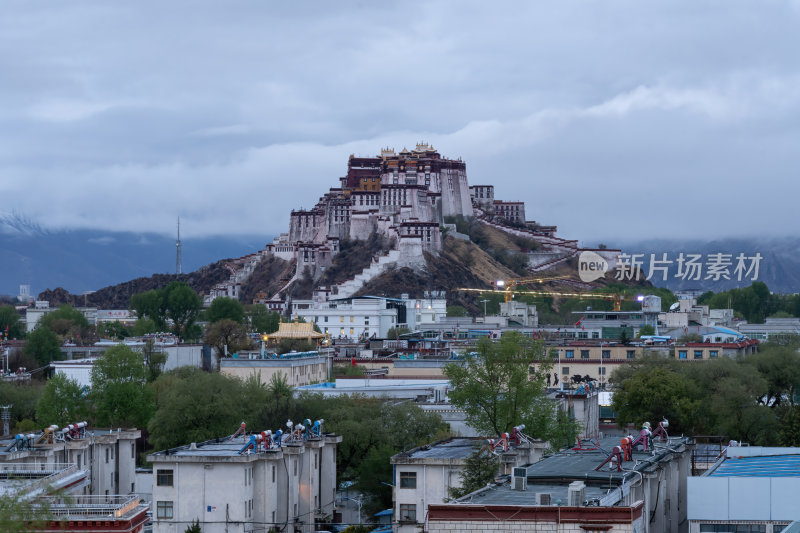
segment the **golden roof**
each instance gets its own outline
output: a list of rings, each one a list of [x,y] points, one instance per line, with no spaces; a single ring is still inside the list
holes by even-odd
[[[314,323],[310,322],[305,323],[295,322],[289,322],[287,323],[280,323],[278,331],[269,335],[270,339],[279,338],[311,338],[316,339],[325,337],[326,336],[313,330]]]

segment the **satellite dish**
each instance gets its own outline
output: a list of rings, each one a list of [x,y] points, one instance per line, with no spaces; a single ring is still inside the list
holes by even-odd
[[[679,302],[675,302],[670,306],[669,311],[673,311],[677,310],[680,306]]]

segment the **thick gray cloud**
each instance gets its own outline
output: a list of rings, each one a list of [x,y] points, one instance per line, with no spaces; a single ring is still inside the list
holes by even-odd
[[[172,232],[178,214],[188,235],[283,232],[291,207],[308,207],[345,172],[348,154],[375,154],[383,146],[404,147],[421,140],[432,142],[445,156],[465,158],[471,183],[495,183],[497,197],[527,201],[529,218],[561,227],[562,234],[587,241],[659,237],[709,237],[793,233],[800,139],[800,2],[694,1],[651,3],[610,1],[596,2],[177,2],[3,2],[0,20],[0,191],[5,205],[49,226]]]

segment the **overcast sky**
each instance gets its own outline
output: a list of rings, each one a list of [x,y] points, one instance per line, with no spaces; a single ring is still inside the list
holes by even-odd
[[[375,155],[383,145],[398,149],[428,140],[446,157],[463,157],[472,184],[494,183],[497,198],[526,201],[528,219],[558,226],[563,237],[610,242],[649,237],[715,237],[764,233],[777,236],[796,233],[800,155],[800,1],[633,2],[604,1],[500,2],[329,2],[226,1],[46,2],[0,0],[0,210],[20,212],[47,227],[94,228],[172,233],[179,214],[184,235],[235,234],[276,234],[287,229],[290,208],[309,207],[344,174],[350,153]]]

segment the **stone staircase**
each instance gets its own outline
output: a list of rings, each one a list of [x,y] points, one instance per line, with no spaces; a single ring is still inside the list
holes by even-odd
[[[359,290],[367,283],[381,274],[386,271],[386,269],[397,265],[400,258],[400,251],[396,249],[392,249],[386,254],[378,257],[378,259],[373,261],[371,265],[363,270],[353,278],[334,286],[331,292],[331,297],[337,299],[349,298]]]

